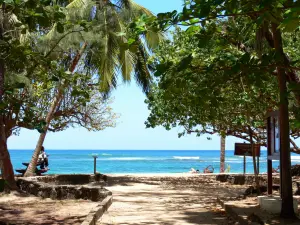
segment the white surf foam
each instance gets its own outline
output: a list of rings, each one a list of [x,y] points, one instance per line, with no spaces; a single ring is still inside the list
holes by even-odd
[[[113,157],[111,158],[100,159],[98,160],[109,161],[130,161],[145,160],[152,160],[151,158],[135,157]]]
[[[112,154],[104,153],[100,154],[103,156],[112,156]]]
[[[300,156],[291,156],[291,161],[296,162],[300,162]]]
[[[198,160],[201,158],[199,157],[193,157],[179,156],[173,156],[174,159],[181,160]]]

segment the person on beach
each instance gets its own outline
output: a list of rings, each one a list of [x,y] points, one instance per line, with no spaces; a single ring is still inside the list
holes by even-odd
[[[188,172],[191,173],[199,173],[199,170],[195,170],[194,168],[190,168],[192,169]]]
[[[48,170],[48,164],[49,166],[48,160],[48,156],[45,152],[44,147],[42,146],[38,159],[38,163],[41,163],[40,168],[43,169]]]
[[[280,166],[279,166],[275,169],[276,168],[272,168],[272,173],[279,173],[280,171]]]
[[[214,169],[212,165],[207,166],[204,170],[203,173],[213,173],[214,171]]]

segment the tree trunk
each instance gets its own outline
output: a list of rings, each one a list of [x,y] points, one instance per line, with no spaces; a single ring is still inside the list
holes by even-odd
[[[60,85],[57,92],[52,104],[47,115],[45,120],[46,124],[44,128],[44,132],[40,134],[36,147],[29,165],[24,175],[25,177],[34,176],[39,154],[44,142],[47,132],[56,109],[62,100],[64,95],[64,90],[66,87],[66,83],[68,82],[63,81]],[[69,72],[73,73],[79,61],[87,46],[87,42],[85,42],[75,57],[70,67]]]
[[[224,173],[225,169],[225,147],[226,137],[221,136],[221,144],[220,159],[220,173]]]
[[[6,181],[9,188],[13,190],[17,189],[17,188],[14,176],[14,172],[10,157],[10,155],[7,148],[7,141],[5,133],[4,124],[4,119],[2,115],[0,117],[0,162],[2,178]]]
[[[282,203],[281,216],[285,218],[294,218],[295,216],[293,205],[292,179],[291,174],[291,158],[290,153],[289,130],[290,132],[289,125],[288,98],[287,85],[286,75],[284,70],[278,67],[277,66],[278,76],[278,80],[280,92],[280,104],[279,108],[280,124],[280,161],[281,167],[280,171],[281,175],[281,183]],[[284,62],[283,58],[284,54],[282,44],[282,39],[281,32],[278,28],[278,24],[272,23],[272,29],[274,40],[274,46],[278,57],[280,57],[280,61],[277,63],[283,63]]]
[[[15,180],[14,175],[13,167],[10,159],[10,155],[7,148],[7,140],[5,130],[4,116],[4,112],[0,110],[0,165],[2,177],[7,183],[10,189],[15,189],[17,188]],[[3,99],[4,92],[5,68],[5,63],[4,59],[0,58],[0,103],[2,103]],[[3,39],[4,28],[4,24],[2,22],[0,25],[0,40]],[[0,17],[2,17],[2,21],[4,21],[4,17],[5,5],[6,4],[2,3],[1,8],[1,13]]]
[[[4,116],[3,112],[1,112],[0,117],[0,164],[2,177],[7,183],[10,189],[15,189],[17,188],[15,180],[14,175],[13,167],[11,162],[10,155],[7,148],[7,140],[5,130]],[[4,88],[4,75],[5,71],[4,64],[4,60],[0,58],[0,102],[4,101],[3,100]]]
[[[50,125],[50,123],[53,117],[53,115],[63,96],[63,92],[64,84],[62,84],[58,89],[57,93],[53,102],[50,108],[45,121],[46,122],[46,126],[45,126],[43,131],[40,135],[34,152],[30,163],[24,175],[26,177],[35,175],[35,171],[38,159],[39,154],[44,142],[46,135],[47,132]]]
[[[250,126],[248,127],[249,131],[250,141],[252,154],[253,160],[253,164],[255,180],[256,188],[258,195],[260,194],[260,188],[258,176],[258,173],[256,161],[256,154],[253,141],[253,134],[252,129]]]

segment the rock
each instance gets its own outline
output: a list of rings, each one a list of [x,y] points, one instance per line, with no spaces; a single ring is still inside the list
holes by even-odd
[[[244,193],[244,196],[248,196],[254,194],[258,194],[257,191],[257,189],[253,186],[251,186],[247,188]],[[267,186],[260,186],[259,189],[260,189],[260,193],[266,192],[267,190]]]
[[[298,164],[296,165],[291,166],[291,173],[292,177],[296,176],[300,176],[300,165]]]
[[[230,178],[228,182],[232,184],[239,185],[244,185],[245,183],[245,176],[243,175],[237,175],[235,176]]]
[[[222,182],[226,182],[228,180],[229,176],[229,175],[224,174],[220,174],[216,176],[216,180]]]
[[[57,193],[55,189],[56,188],[52,188],[50,195],[50,198],[54,200],[57,199]]]
[[[293,190],[293,194],[296,195],[300,195],[300,181],[293,181],[292,186]]]
[[[34,195],[37,195],[40,189],[40,185],[35,183],[32,183],[28,185],[28,189],[24,191],[28,191],[30,193]]]
[[[92,175],[85,174],[83,175],[77,174],[75,175],[55,175],[39,177],[34,177],[26,178],[22,177],[18,178],[17,183],[20,189],[30,194],[44,198],[59,199],[85,199],[95,201],[100,201],[104,199],[112,193],[104,188],[103,187],[105,183],[101,180],[108,178],[105,175],[99,174],[97,178]],[[94,186],[89,184],[95,182],[96,178],[99,179]]]
[[[43,192],[42,191],[38,191],[38,194],[37,192],[36,196],[41,197],[43,197]]]
[[[251,213],[247,218],[251,223],[252,224],[256,223],[257,224],[264,225],[265,224],[260,217],[253,213]]]
[[[84,184],[88,184],[90,182],[91,176],[87,174],[67,174],[63,175],[56,175],[56,179],[55,180],[57,184],[65,184],[69,185],[70,184],[75,185]]]

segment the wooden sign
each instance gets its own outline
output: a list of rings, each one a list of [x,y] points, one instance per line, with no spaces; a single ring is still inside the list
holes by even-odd
[[[234,155],[243,156],[253,156],[252,151],[251,144],[245,143],[235,143],[235,148]],[[258,144],[254,144],[254,146],[255,156],[261,157],[260,156],[260,145]]]

